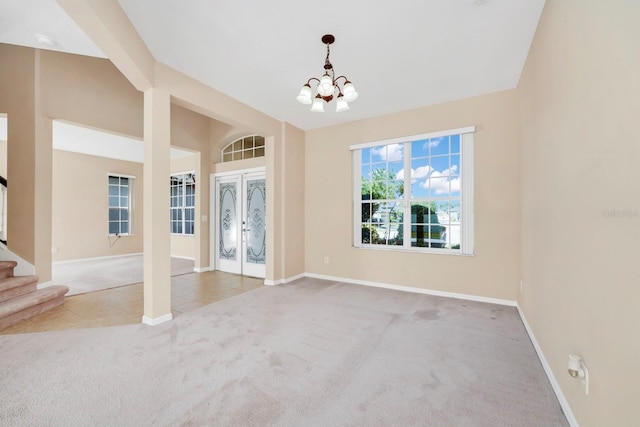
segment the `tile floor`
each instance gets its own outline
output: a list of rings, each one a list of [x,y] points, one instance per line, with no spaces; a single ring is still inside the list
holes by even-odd
[[[0,334],[7,334],[37,332],[57,330],[111,326],[127,324],[140,323],[143,313],[143,283],[66,297],[64,304],[30,319],[0,331]],[[265,280],[221,272],[191,273],[172,277],[172,311],[174,318],[182,313],[224,299],[262,287]]]

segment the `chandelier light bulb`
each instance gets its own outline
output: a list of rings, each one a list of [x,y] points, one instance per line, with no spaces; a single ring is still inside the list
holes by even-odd
[[[335,88],[333,84],[333,79],[328,74],[324,74],[320,80],[317,88],[318,92],[321,96],[326,96],[333,95]]]
[[[343,95],[344,94],[339,94],[337,98],[336,108],[336,112],[340,112],[345,111],[350,109],[348,103]]]
[[[358,97],[359,95],[354,86],[351,82],[347,81],[344,86],[343,93],[344,93],[344,97],[347,102],[351,102],[355,101]]]
[[[311,88],[309,84],[305,84],[301,89],[296,99],[301,103],[307,105],[311,104],[312,102],[312,93]]]
[[[312,112],[324,112],[323,100],[319,93],[313,101],[313,103],[311,109]]]

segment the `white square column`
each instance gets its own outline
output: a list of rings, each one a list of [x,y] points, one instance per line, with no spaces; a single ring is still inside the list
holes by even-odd
[[[166,91],[150,88],[144,92],[144,180],[143,184],[144,194],[143,230],[144,272],[144,314],[141,322],[150,325],[156,325],[172,319],[171,306],[171,275],[170,266],[171,262],[170,217],[170,191],[169,187],[170,167],[170,95]]]

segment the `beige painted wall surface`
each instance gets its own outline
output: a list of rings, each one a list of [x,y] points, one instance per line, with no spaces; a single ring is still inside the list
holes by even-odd
[[[35,152],[34,146],[35,134],[35,87],[34,83],[35,69],[35,55],[33,50],[0,43],[0,111],[7,114],[8,126],[7,173],[16,182],[11,184],[13,191],[8,194],[7,230],[9,249],[32,264],[35,262],[34,222],[35,190],[34,164]]]
[[[52,254],[54,261],[119,255],[133,253],[141,253],[143,249],[143,231],[142,227],[143,209],[143,169],[142,164],[58,150],[53,150],[53,211],[52,246],[58,250]],[[118,239],[108,235],[108,173],[130,175],[135,176],[134,185],[134,211],[133,236],[123,236]]]
[[[43,102],[43,113],[53,119],[58,119],[137,138],[143,138],[143,94],[135,89],[111,62],[105,59],[48,51],[41,51],[41,71]]]
[[[637,364],[640,360],[640,339],[638,314],[640,310],[639,261],[640,243],[640,146],[637,127],[640,105],[637,100],[640,89],[640,4],[636,2],[586,2],[575,0],[547,0],[546,5],[518,89],[518,125],[522,171],[522,275],[524,286],[519,303],[581,427],[638,425],[640,417],[640,386]],[[568,354],[582,355],[590,371],[590,395],[585,396],[580,382],[569,377],[566,370]]]
[[[515,91],[512,90],[414,110],[338,126],[309,131],[306,136],[305,217],[306,271],[312,273],[495,298],[515,300],[518,276],[519,198],[517,184],[517,146],[516,142]],[[463,127],[475,124],[475,256],[442,255],[353,248],[352,181],[352,159],[349,145]],[[323,263],[324,256],[329,256],[329,263]]]
[[[285,259],[283,276],[286,279],[296,276],[305,272],[305,248],[304,243],[305,225],[305,135],[303,131],[289,124],[285,124],[285,136],[283,181],[284,189],[284,206],[281,226],[284,233],[284,248]]]

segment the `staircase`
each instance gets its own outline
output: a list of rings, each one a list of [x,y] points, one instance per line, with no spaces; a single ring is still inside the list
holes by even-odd
[[[13,276],[14,267],[18,264],[14,261],[0,261],[0,330],[15,324],[58,306],[64,302],[64,295],[68,292],[69,288],[65,286],[56,285],[37,290],[38,276]]]

